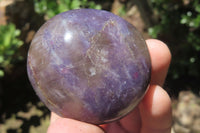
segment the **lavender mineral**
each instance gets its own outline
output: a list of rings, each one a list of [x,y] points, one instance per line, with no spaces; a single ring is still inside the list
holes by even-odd
[[[57,15],[45,23],[37,32],[30,46],[27,64],[28,75],[32,85],[37,94],[47,107],[52,111],[61,116],[95,124],[101,124],[111,122],[121,118],[134,109],[143,97],[148,87],[150,81],[151,67],[151,63],[148,50],[144,40],[135,28],[123,19],[107,11],[90,9],[78,9],[65,12]]]

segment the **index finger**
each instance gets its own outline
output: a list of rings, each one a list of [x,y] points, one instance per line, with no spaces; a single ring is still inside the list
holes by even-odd
[[[168,70],[171,60],[171,54],[169,49],[166,44],[158,40],[154,39],[150,39],[146,41],[149,51],[151,59],[152,67],[151,79],[151,83],[149,84],[154,84],[162,86],[165,80]]]

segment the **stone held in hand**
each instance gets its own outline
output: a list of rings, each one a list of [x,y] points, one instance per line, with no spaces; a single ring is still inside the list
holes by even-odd
[[[101,10],[89,9],[79,9],[60,13],[45,23],[38,31],[32,41],[28,54],[27,69],[29,78],[34,89],[40,98],[50,110],[61,116],[95,124],[101,124],[111,122],[121,118],[134,109],[143,97],[150,81],[151,69],[151,63],[149,53],[145,41],[133,26],[123,19],[109,12]]]

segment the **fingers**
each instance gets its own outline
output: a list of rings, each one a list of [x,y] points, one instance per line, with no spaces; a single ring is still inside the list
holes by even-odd
[[[141,122],[140,111],[138,107],[136,107],[132,112],[122,119],[120,121],[122,127],[127,131],[131,133],[139,133],[141,128]]]
[[[94,125],[79,121],[71,119],[66,118],[62,118],[53,113],[52,113],[50,125],[48,129],[47,133],[104,133],[104,131],[100,128],[98,126]]]
[[[51,112],[50,123],[50,124],[57,120],[57,119],[62,118],[53,112]]]
[[[172,115],[171,102],[170,98],[165,90],[160,87],[161,86],[162,86],[165,80],[167,74],[171,59],[171,54],[167,46],[163,42],[153,39],[149,39],[151,40],[147,40],[147,43],[149,50],[151,58],[152,65],[151,84],[145,96],[141,102],[139,106],[142,124],[141,131],[141,133],[170,133],[172,121]]]
[[[139,107],[140,109],[140,111],[142,123],[141,133],[170,133],[172,121],[171,101],[168,95],[164,89],[157,85],[151,85],[147,93],[143,99]]]
[[[151,59],[152,65],[151,82],[151,84],[156,84],[162,86],[165,80],[167,74],[171,59],[171,54],[167,46],[167,45],[160,41],[155,39],[150,39],[146,41],[149,51]]]
[[[145,100],[142,101],[141,104],[145,104],[143,106],[138,109],[146,111],[148,112],[144,113],[146,112],[135,111],[135,110],[132,112],[127,116],[121,120],[121,125],[125,128],[130,132],[139,132],[139,131],[141,128],[140,124],[141,125],[145,124],[147,125],[148,123],[143,122],[146,121],[145,118],[151,118],[151,120],[153,120],[154,116],[152,113],[152,110],[150,110],[150,105],[155,105],[152,109],[156,108],[156,104],[156,100],[153,100],[152,100],[154,93],[155,92],[158,92],[154,95],[157,96],[161,93],[161,96],[163,97],[159,97],[157,100],[160,101],[167,101],[166,105],[166,107],[164,103],[160,103],[167,108],[162,108],[167,110],[158,110],[156,111],[161,111],[160,114],[161,112],[160,116],[164,121],[165,120],[162,116],[161,114],[166,114],[162,111],[168,111],[169,115],[168,116],[170,117],[165,119],[170,119],[171,107],[171,103],[167,93],[163,93],[166,92],[160,88],[158,89],[161,91],[152,91],[157,89],[154,89],[154,87],[150,86],[149,89],[150,90],[146,93]],[[167,74],[168,69],[170,64],[171,58],[171,54],[167,46],[162,42],[158,40],[152,39],[150,39],[146,41],[149,51],[151,59],[152,65],[151,82],[150,84],[164,85],[163,84]],[[158,106],[157,109],[158,109],[162,106],[157,105]],[[145,109],[149,106],[148,110]],[[153,121],[147,121],[151,123]],[[141,115],[142,117],[142,123],[141,120]],[[146,129],[148,128],[143,128],[143,130]],[[154,98],[158,98],[156,97],[154,97]],[[143,133],[145,133],[144,130]]]

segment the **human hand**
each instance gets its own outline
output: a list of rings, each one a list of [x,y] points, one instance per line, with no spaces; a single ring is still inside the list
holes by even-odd
[[[105,133],[103,132],[112,133],[170,133],[171,129],[172,119],[171,100],[165,90],[161,87],[165,80],[171,59],[171,55],[169,50],[167,46],[162,42],[154,39],[151,39],[146,41],[150,53],[152,65],[152,69],[151,80],[149,88],[146,94],[143,99],[137,107],[129,114],[120,120],[116,122],[98,126],[75,120],[67,118],[62,118],[54,113],[51,114],[51,120],[50,125],[48,129],[48,133]]]

